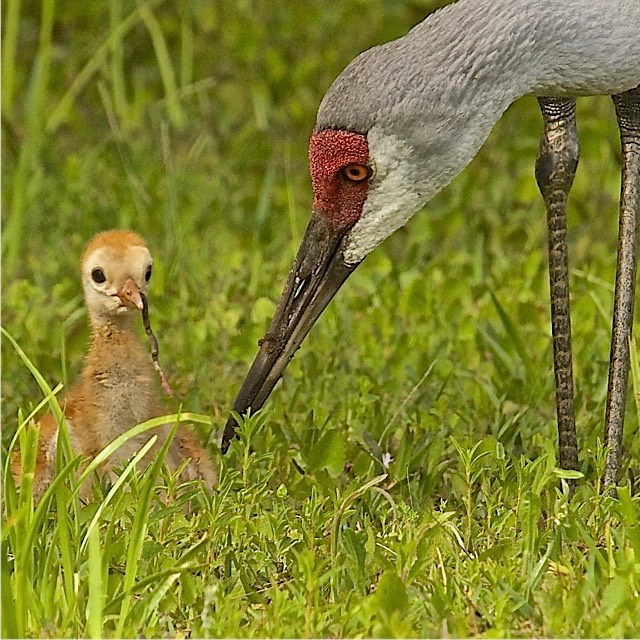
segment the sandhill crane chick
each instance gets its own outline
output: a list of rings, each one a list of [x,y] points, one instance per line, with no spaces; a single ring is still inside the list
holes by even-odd
[[[152,271],[152,257],[143,239],[130,231],[113,230],[98,234],[89,243],[82,256],[81,269],[83,288],[91,326],[91,339],[84,368],[79,379],[66,396],[62,405],[74,453],[93,457],[113,440],[135,425],[165,413],[150,355],[141,342],[135,329],[135,323],[142,310]],[[173,471],[187,459],[188,463],[182,474],[183,480],[201,478],[209,489],[214,485],[216,476],[208,454],[185,427],[180,426],[165,458],[168,468]],[[40,422],[41,430],[34,479],[34,496],[38,499],[54,477],[58,426],[53,414],[47,414]],[[147,442],[153,432],[159,440],[143,462],[148,463],[170,431],[169,424],[144,433],[126,442],[112,457],[101,473],[129,458]],[[12,460],[12,471],[17,483],[22,473],[19,455]]]

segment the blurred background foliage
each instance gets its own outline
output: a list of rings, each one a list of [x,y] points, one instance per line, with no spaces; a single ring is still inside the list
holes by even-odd
[[[429,1],[218,0],[183,2],[164,0],[94,2],[4,0],[2,73],[3,323],[50,381],[71,381],[79,371],[88,333],[77,273],[81,249],[94,232],[113,227],[132,227],[147,239],[157,262],[150,303],[163,359],[186,406],[213,415],[218,432],[270,318],[307,219],[311,201],[306,151],[317,105],[332,80],[359,51],[401,35],[441,3]],[[544,212],[532,174],[541,121],[533,98],[523,98],[508,111],[470,167],[420,214],[367,259],[314,330],[271,400],[274,434],[285,428],[283,442],[308,450],[328,422],[353,441],[345,457],[369,460],[356,446],[365,432],[408,453],[412,439],[422,444],[411,465],[425,468],[425,455],[452,449],[441,436],[454,433],[464,441],[492,432],[512,451],[536,452],[533,435],[555,438],[548,312]],[[578,114],[583,156],[571,198],[570,231],[579,426],[582,443],[594,448],[601,428],[605,392],[619,184],[619,149],[610,101],[605,97],[581,100]],[[4,341],[3,346],[3,419],[10,425],[19,406],[32,405],[39,397],[38,387]],[[626,435],[635,469],[638,463],[635,425]]]

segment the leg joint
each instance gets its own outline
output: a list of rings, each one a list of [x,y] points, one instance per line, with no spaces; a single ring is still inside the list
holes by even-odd
[[[566,195],[571,188],[577,167],[580,153],[575,118],[575,100],[571,99],[545,98],[538,98],[544,122],[544,132],[541,139],[536,162],[535,174],[538,185],[545,199],[548,199],[553,191],[561,191]]]

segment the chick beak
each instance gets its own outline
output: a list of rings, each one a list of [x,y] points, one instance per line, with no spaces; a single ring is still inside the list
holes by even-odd
[[[133,278],[129,277],[123,284],[121,288],[116,294],[124,306],[134,309],[141,310],[143,309],[143,301],[140,289]]]

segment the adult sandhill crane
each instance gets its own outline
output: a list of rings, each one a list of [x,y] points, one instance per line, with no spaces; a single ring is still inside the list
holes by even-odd
[[[401,38],[369,50],[356,57],[336,79],[321,102],[310,144],[310,167],[314,196],[313,213],[270,327],[233,407],[239,413],[260,409],[298,347],[334,294],[370,251],[400,226],[469,164],[499,118],[512,102],[527,93],[537,96],[545,124],[534,172],[548,212],[551,307],[560,466],[577,468],[566,233],[566,202],[580,156],[575,123],[575,96],[603,94],[612,96],[620,130],[623,160],[619,239],[611,352],[605,424],[608,453],[605,482],[614,484],[618,470],[629,366],[629,342],[633,316],[640,189],[640,6],[639,0],[462,0],[432,14]],[[231,417],[226,425],[221,447],[225,451],[234,435],[235,421]]]

